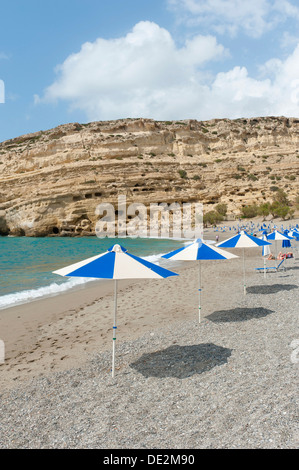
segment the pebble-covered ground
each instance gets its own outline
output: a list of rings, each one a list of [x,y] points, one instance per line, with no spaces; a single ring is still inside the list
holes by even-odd
[[[83,367],[66,371],[35,379],[21,388],[5,391],[0,397],[0,448],[47,448],[156,449],[247,448],[297,448],[299,443],[298,401],[299,334],[298,323],[299,265],[296,259],[288,271],[270,274],[266,279],[258,273],[249,286],[247,297],[241,297],[229,307],[217,310],[206,316],[200,324],[196,321],[181,321],[164,328],[148,332],[136,340],[117,344],[117,367],[115,379],[110,377],[111,351],[105,351],[95,356]]]

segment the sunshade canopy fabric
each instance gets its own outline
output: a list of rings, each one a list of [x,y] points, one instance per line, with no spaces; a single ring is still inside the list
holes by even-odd
[[[197,239],[196,241],[186,246],[173,251],[167,254],[162,256],[163,258],[182,261],[187,260],[219,260],[235,258],[238,256],[207,244],[201,239]]]
[[[299,238],[299,232],[295,230],[291,231],[289,231],[288,234],[289,237],[292,237],[296,239],[297,241]]]
[[[158,279],[178,275],[164,268],[149,262],[141,258],[135,256],[125,251],[127,250],[119,245],[115,245],[104,253],[73,264],[53,272],[57,274],[68,277],[82,277],[108,279],[136,279],[147,278]]]
[[[289,240],[293,238],[291,237],[286,235],[276,230],[268,235],[267,234],[267,239],[270,240]]]
[[[240,233],[216,245],[217,247],[228,248],[247,248],[268,245],[272,244],[268,242],[255,237],[248,234],[244,231],[241,231]]]

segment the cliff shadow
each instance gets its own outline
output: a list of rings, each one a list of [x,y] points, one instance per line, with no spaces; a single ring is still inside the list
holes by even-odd
[[[211,370],[215,367],[225,364],[231,355],[232,350],[224,347],[218,346],[212,343],[205,343],[197,345],[185,346],[174,345],[162,350],[156,352],[144,354],[136,361],[129,366],[134,369],[145,377],[154,377],[163,378],[170,377],[182,379]]]
[[[249,321],[247,320],[262,318],[274,312],[274,311],[260,307],[255,308],[236,308],[228,310],[224,310],[216,311],[206,317],[206,319],[216,323],[234,322],[238,322]]]

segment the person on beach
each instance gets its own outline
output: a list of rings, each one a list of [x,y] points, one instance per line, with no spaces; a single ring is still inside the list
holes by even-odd
[[[216,242],[220,241],[219,240],[219,235],[216,235]]]

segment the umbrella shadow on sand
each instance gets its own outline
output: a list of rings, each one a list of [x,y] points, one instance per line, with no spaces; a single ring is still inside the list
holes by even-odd
[[[235,308],[230,310],[226,310],[216,311],[206,317],[209,320],[216,323],[236,322],[248,321],[248,320],[261,318],[266,316],[274,312],[274,311],[260,307],[256,308]]]
[[[298,287],[297,285],[287,284],[275,284],[271,285],[262,285],[252,286],[247,288],[247,292],[253,294],[273,294],[284,290],[289,291]]]
[[[208,371],[217,366],[225,364],[231,355],[232,350],[224,347],[218,346],[212,343],[203,343],[203,344],[187,346],[174,345],[162,350],[152,353],[144,354],[135,362],[129,365],[134,369],[145,377],[156,377],[161,378],[172,377],[182,379]]]

